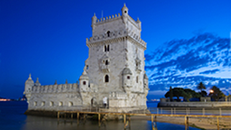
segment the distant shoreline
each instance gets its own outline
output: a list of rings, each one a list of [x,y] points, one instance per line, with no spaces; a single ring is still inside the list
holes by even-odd
[[[159,102],[157,106],[158,107],[176,107],[191,108],[231,108],[231,102]]]

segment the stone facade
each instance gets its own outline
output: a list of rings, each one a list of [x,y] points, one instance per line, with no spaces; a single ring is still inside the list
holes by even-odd
[[[128,15],[128,9],[125,4],[122,10],[122,14],[114,15],[104,18],[99,19],[94,15],[92,18],[92,37],[86,39],[86,43],[89,49],[89,54],[88,58],[85,62],[85,66],[82,74],[79,79],[79,83],[69,84],[58,84],[41,86],[38,80],[38,78],[35,84],[30,75],[25,84],[25,89],[24,93],[28,100],[29,105],[28,110],[65,110],[69,109],[71,110],[78,109],[78,107],[101,107],[103,102],[103,98],[107,96],[108,102],[108,108],[111,109],[118,108],[122,109],[129,108],[146,109],[146,97],[149,89],[148,86],[148,78],[144,69],[145,63],[144,52],[146,49],[146,43],[141,38],[141,23],[138,18],[136,21]]]

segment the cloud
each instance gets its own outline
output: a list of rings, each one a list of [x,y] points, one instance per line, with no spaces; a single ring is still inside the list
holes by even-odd
[[[147,74],[149,78],[150,95],[161,95],[157,92],[162,92],[162,94],[168,90],[170,86],[174,87],[188,88],[196,90],[197,85],[202,82],[208,87],[215,85],[221,88],[231,85],[231,79],[230,75],[231,69],[231,62],[230,58],[231,54],[230,47],[230,39],[220,37],[212,33],[203,33],[203,30],[198,30],[194,32],[195,36],[185,39],[175,39],[170,41],[163,44],[158,48],[154,49],[151,53],[145,55],[146,59],[146,64],[145,69]],[[224,89],[225,92],[229,92],[231,90]]]

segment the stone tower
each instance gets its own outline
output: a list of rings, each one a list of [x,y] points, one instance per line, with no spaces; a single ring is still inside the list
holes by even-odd
[[[89,49],[89,58],[85,61],[84,78],[87,74],[87,81],[81,81],[85,84],[88,83],[90,89],[92,83],[97,89],[98,91],[94,98],[96,98],[97,102],[102,102],[103,97],[109,97],[109,106],[113,107],[114,106],[119,105],[123,107],[140,106],[146,107],[146,96],[148,92],[148,79],[145,73],[144,67],[145,65],[144,51],[146,50],[146,43],[141,38],[141,23],[139,19],[135,20],[128,15],[128,9],[125,4],[121,10],[123,15],[117,14],[104,18],[98,19],[95,14],[92,18],[92,36],[90,39],[86,38],[86,43]]]
[[[141,23],[138,18],[136,21],[128,15],[128,9],[125,4],[122,10],[122,15],[117,14],[104,18],[98,19],[95,14],[92,18],[92,36],[90,39],[86,38],[86,43],[89,49],[89,57],[85,62],[85,66],[82,74],[79,79],[79,83],[74,83],[70,84],[66,80],[66,84],[57,84],[57,80],[54,85],[41,85],[38,79],[34,84],[30,74],[25,84],[25,88],[24,93],[28,100],[28,110],[44,110],[48,111],[67,110],[73,110],[92,107],[96,107],[98,108],[103,106],[103,99],[107,99],[107,107],[112,111],[130,111],[136,109],[146,109],[146,97],[149,89],[148,86],[148,79],[144,69],[145,63],[144,52],[146,48],[146,43],[141,38]]]

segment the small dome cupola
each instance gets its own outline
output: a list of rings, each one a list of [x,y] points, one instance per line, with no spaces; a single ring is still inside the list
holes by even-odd
[[[127,74],[132,75],[132,73],[130,69],[128,68],[124,68],[122,72],[122,75],[129,75]]]
[[[37,78],[35,85],[36,86],[41,86],[40,81],[39,83],[39,78]]]
[[[31,93],[33,85],[34,86],[35,85],[34,82],[31,77],[31,74],[29,74],[29,76],[25,83],[24,94],[28,94]],[[29,97],[30,99],[30,96],[28,95],[26,95],[28,100]]]
[[[121,8],[122,12],[122,16],[127,15],[128,15],[128,7],[127,9],[125,2],[124,5],[122,9]]]
[[[97,21],[97,18],[94,12],[94,16],[92,18],[92,22],[91,26],[92,28],[92,32],[94,32],[95,28],[95,25]],[[93,34],[93,35],[94,35],[95,34]]]
[[[144,80],[143,84],[144,82],[143,86],[144,84],[143,88],[144,87],[146,91],[145,93],[148,93],[149,88],[148,87],[149,81],[148,83],[148,78],[145,72],[144,74],[144,78],[143,76]]]
[[[143,78],[148,80],[148,78],[145,72],[144,76],[145,77]]]
[[[86,72],[86,67],[84,67],[84,70],[82,74],[79,79],[80,80],[89,80],[89,78]]]
[[[25,83],[26,84],[34,84],[34,82],[31,77],[31,74],[29,74],[29,76]]]
[[[122,85],[124,89],[126,92],[130,91],[130,89],[132,86],[132,81],[133,77],[132,79],[132,74],[131,70],[127,67],[127,64],[126,67],[123,69],[122,74]]]
[[[84,70],[82,74],[79,79],[79,83],[80,91],[84,91],[85,92],[89,90],[89,78],[86,72],[86,68],[87,68],[85,65]]]

